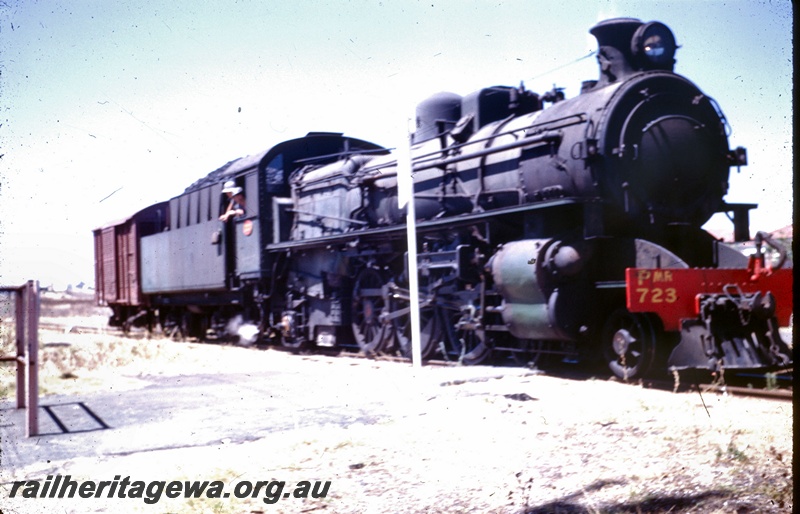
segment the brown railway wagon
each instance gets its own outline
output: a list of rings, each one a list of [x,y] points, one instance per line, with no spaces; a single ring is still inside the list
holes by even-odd
[[[128,327],[133,321],[144,302],[141,289],[140,258],[140,250],[138,242],[140,237],[163,231],[169,226],[169,202],[162,202],[148,207],[127,218],[110,223],[94,230],[95,270],[95,293],[97,304],[110,307],[113,312],[110,325]]]

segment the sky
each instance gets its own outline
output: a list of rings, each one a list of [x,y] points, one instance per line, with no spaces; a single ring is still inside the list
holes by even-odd
[[[717,100],[732,128],[729,144],[748,148],[749,165],[731,173],[729,202],[759,203],[759,209],[751,214],[751,230],[774,230],[792,223],[792,3],[787,0],[666,1],[644,0],[486,0],[364,0],[220,1],[0,0],[0,285],[18,285],[31,278],[58,289],[79,283],[94,284],[92,229],[182,193],[186,186],[232,159],[260,152],[279,142],[315,131],[340,132],[391,147],[401,144],[417,103],[442,90],[465,94],[492,85],[520,85],[541,94],[557,85],[570,97],[577,95],[582,80],[597,78],[596,41],[587,31],[600,20],[623,16],[667,23],[679,43],[676,70]],[[718,215],[707,226],[727,230],[730,222]]]

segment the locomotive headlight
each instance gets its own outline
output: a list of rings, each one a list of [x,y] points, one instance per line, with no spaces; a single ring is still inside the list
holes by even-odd
[[[665,25],[659,22],[651,22],[642,25],[637,29],[632,39],[631,48],[633,54],[643,67],[647,68],[666,69],[671,69],[674,62],[674,56],[677,47],[674,36],[669,28]]]

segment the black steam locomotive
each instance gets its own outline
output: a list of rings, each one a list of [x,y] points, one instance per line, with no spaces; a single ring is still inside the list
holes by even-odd
[[[598,42],[599,79],[584,82],[580,95],[567,100],[558,88],[540,95],[519,87],[494,86],[463,96],[441,92],[420,104],[411,146],[411,171],[398,164],[397,155],[375,144],[337,134],[315,133],[280,144],[259,155],[232,161],[191,186],[181,195],[95,231],[98,301],[113,308],[112,325],[160,324],[165,331],[201,338],[247,327],[252,336],[292,348],[353,346],[367,353],[411,354],[409,278],[417,273],[422,355],[475,364],[498,352],[533,360],[602,357],[618,377],[635,378],[656,369],[786,368],[792,364],[791,351],[779,336],[778,325],[787,325],[792,308],[791,269],[773,269],[766,265],[760,235],[757,254],[749,258],[714,239],[700,227],[716,212],[731,213],[737,240],[749,240],[748,213],[755,205],[724,203],[730,167],[747,164],[744,148],[729,149],[725,119],[716,102],[674,71],[675,38],[665,24],[625,18],[603,21],[590,30]],[[413,175],[417,262],[407,264],[406,211],[398,206],[398,178]],[[220,216],[235,201],[240,214],[222,222]],[[221,192],[241,193],[234,201]]]

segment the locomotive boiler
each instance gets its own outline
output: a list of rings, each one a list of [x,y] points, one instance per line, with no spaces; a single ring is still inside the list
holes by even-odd
[[[219,234],[222,241],[238,237],[236,245],[217,245],[229,279],[218,280],[216,297],[204,284],[192,291],[145,290],[155,308],[195,320],[195,335],[238,316],[254,324],[263,338],[294,348],[357,345],[363,352],[411,354],[409,274],[418,274],[422,354],[473,364],[499,353],[542,364],[549,359],[603,359],[613,373],[626,379],[669,369],[781,368],[792,365],[791,352],[777,330],[791,315],[791,270],[767,267],[762,246],[775,243],[758,235],[758,254],[749,258],[716,240],[700,227],[717,211],[732,214],[737,241],[749,239],[748,212],[754,205],[725,203],[730,167],[746,165],[746,150],[728,148],[727,123],[718,105],[689,80],[674,72],[676,43],[670,28],[661,23],[624,18],[603,21],[590,30],[598,42],[599,77],[584,83],[579,96],[567,99],[559,88],[539,95],[520,87],[494,86],[463,96],[441,92],[418,105],[409,170],[399,166],[396,155],[369,143],[328,134],[328,138],[351,141],[334,152],[313,151],[303,158],[224,170],[205,179],[216,188],[222,179],[242,180],[258,202],[249,227],[260,234],[259,247],[241,246],[242,230]],[[405,211],[398,206],[398,181],[409,172],[413,178],[418,260],[407,263]],[[173,251],[175,236],[167,232],[142,237],[143,248],[160,236],[163,246],[149,255],[169,258],[186,269],[186,250]],[[143,275],[165,284],[181,273],[156,277],[148,272],[152,260],[142,260]],[[317,136],[310,135],[291,144],[312,147]]]

